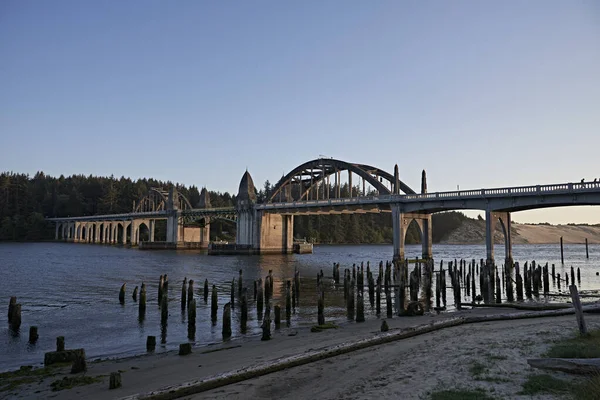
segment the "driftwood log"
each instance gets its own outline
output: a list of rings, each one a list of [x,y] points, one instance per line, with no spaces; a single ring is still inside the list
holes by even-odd
[[[582,359],[549,358],[541,358],[537,359],[528,359],[527,362],[531,367],[542,369],[558,371],[575,374],[591,374],[600,373],[600,358]]]

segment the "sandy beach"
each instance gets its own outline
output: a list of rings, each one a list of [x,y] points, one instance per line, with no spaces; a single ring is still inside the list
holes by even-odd
[[[274,397],[296,399],[348,399],[385,398],[426,399],[432,391],[451,388],[481,388],[497,398],[532,398],[517,395],[527,375],[536,371],[527,365],[526,359],[541,356],[553,341],[576,333],[575,315],[465,324],[344,354],[192,395],[187,399],[250,399]],[[175,389],[188,382],[194,383],[215,376],[257,365],[274,363],[286,358],[379,336],[381,320],[370,320],[360,324],[349,322],[332,329],[312,334],[309,326],[276,330],[271,341],[262,341],[257,337],[231,341],[206,347],[195,347],[192,354],[183,357],[173,353],[147,355],[125,359],[89,362],[86,376],[99,377],[100,382],[56,392],[51,391],[51,382],[68,375],[69,368],[61,369],[60,373],[20,387],[14,392],[3,392],[0,397],[26,399],[50,398],[59,399],[117,399]],[[507,309],[475,309],[453,313],[388,319],[390,332],[398,332],[413,327],[448,321],[458,317],[526,313]],[[121,371],[123,387],[113,390],[108,390],[108,374]],[[600,328],[600,314],[586,314],[589,328]],[[474,377],[470,368],[477,363],[482,366],[482,373]]]

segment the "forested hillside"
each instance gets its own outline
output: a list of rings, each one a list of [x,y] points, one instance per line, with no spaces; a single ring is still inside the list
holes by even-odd
[[[146,194],[151,187],[167,188],[174,183],[147,179],[141,179],[134,181],[129,178],[101,177],[80,175],[52,177],[39,172],[34,176],[9,172],[0,173],[0,240],[28,241],[53,239],[55,230],[43,217],[81,216],[100,214],[125,213],[132,211],[133,204]],[[392,243],[392,226],[390,213],[372,214],[309,216],[295,217],[294,236],[318,243]],[[467,218],[462,213],[452,212],[433,215],[433,238],[436,243],[446,237]],[[230,240],[235,237],[235,226],[227,222],[217,220],[211,224],[211,238]],[[235,195],[209,191],[212,207],[235,206]],[[193,207],[199,203],[200,195],[198,187],[175,184],[178,190],[188,198]],[[418,229],[412,224],[407,234],[407,243],[417,243],[419,239]],[[262,201],[271,194],[271,186],[268,180],[257,194],[258,201]],[[157,241],[163,235],[157,232]],[[341,192],[347,192],[348,188],[344,187]],[[157,224],[158,230],[163,224]]]

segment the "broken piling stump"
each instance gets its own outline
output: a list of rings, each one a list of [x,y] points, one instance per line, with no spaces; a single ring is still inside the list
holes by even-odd
[[[121,373],[119,372],[111,372],[109,380],[109,390],[115,389],[121,387],[122,385],[121,377]]]

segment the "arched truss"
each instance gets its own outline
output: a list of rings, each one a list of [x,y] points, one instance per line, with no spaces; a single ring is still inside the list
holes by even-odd
[[[340,173],[346,171],[357,175],[372,186],[381,194],[390,194],[391,190],[382,182],[387,182],[390,187],[394,188],[394,176],[383,170],[368,165],[348,163],[344,161],[332,159],[317,159],[305,163],[297,167],[282,178],[274,188],[268,202],[300,200],[307,200],[311,190],[317,187],[317,197],[329,198],[327,196],[332,189],[339,197]],[[399,185],[400,191],[409,194],[415,194],[414,190],[400,180]],[[318,192],[321,186],[321,196]],[[330,179],[333,174],[334,178]],[[292,195],[295,191],[296,195]]]
[[[134,203],[133,212],[149,212],[166,210],[168,202],[169,192],[160,188],[151,188],[146,195],[141,198],[138,202]],[[186,210],[193,209],[188,199],[179,192],[176,192],[177,196],[176,205],[179,210]]]
[[[205,214],[199,213],[201,214],[196,213],[188,215],[183,214],[180,218],[182,223],[187,224],[200,223],[203,225],[208,224],[212,221],[217,220],[221,220],[228,221],[232,223],[237,223],[237,213],[233,210],[230,212],[224,212]]]

